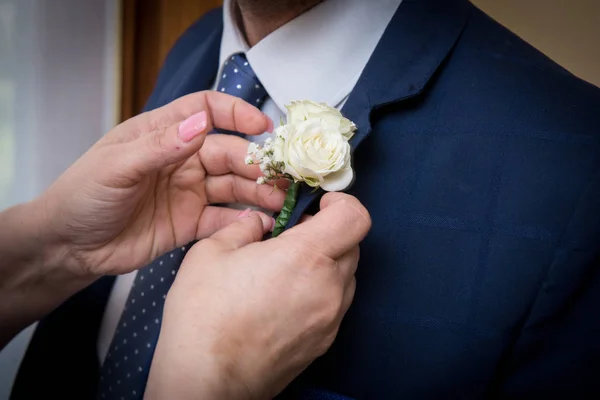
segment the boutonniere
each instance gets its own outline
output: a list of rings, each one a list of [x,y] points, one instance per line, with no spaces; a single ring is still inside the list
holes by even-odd
[[[283,208],[276,221],[273,237],[278,236],[285,228],[295,206],[299,187],[302,183],[316,189],[320,188],[326,191],[340,191],[346,189],[352,181],[353,173],[351,162],[351,148],[349,142],[356,130],[356,125],[344,116],[336,109],[325,104],[306,101],[293,101],[287,108],[287,121],[275,129],[273,137],[267,138],[262,146],[250,142],[245,162],[249,164],[258,164],[263,174],[257,181],[258,185],[287,178],[290,182]]]

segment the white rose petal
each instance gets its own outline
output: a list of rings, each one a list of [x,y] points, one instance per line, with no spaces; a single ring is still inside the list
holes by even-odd
[[[325,178],[323,183],[321,184],[321,188],[326,191],[340,191],[346,189],[352,182],[354,175],[352,168],[348,168],[330,174]]]
[[[298,123],[304,121],[318,119],[323,120],[325,124],[338,131],[349,140],[353,136],[356,129],[355,124],[343,116],[340,111],[335,108],[331,107],[324,103],[318,103],[310,101],[294,101],[287,107],[287,123],[290,124]]]
[[[320,119],[308,120],[286,125],[285,130],[286,139],[278,144],[274,153],[276,160],[279,156],[285,165],[285,172],[291,176],[297,181],[303,181],[314,188],[319,186],[328,191],[343,190],[350,184],[353,175],[350,163],[350,146],[345,136],[329,124]]]
[[[325,104],[308,101],[294,101],[288,107],[287,123],[277,127],[273,135],[266,140],[263,146],[250,142],[248,149],[247,163],[259,164],[264,176],[258,179],[257,183],[262,184],[283,177],[315,187],[320,187],[327,191],[342,191],[351,184],[354,175],[351,165],[351,148],[348,142],[356,130],[356,125],[348,119],[343,117],[340,111]]]

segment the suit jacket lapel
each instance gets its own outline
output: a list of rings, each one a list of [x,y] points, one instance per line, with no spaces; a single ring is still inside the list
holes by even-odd
[[[470,6],[469,0],[404,0],[392,19],[355,87],[343,108],[342,113],[357,124],[357,131],[350,143],[355,152],[372,131],[370,118],[373,111],[384,105],[409,99],[422,93],[452,49],[464,27]],[[211,31],[196,36],[206,38],[174,71],[164,67],[163,74],[168,81],[164,85],[162,90],[154,94],[149,102],[151,108],[159,107],[187,94],[211,88],[218,71],[220,40],[222,33],[222,19],[218,17]],[[314,201],[324,195],[322,190],[315,191],[307,187],[301,187],[296,207],[290,219],[288,227],[294,226]]]
[[[357,132],[350,142],[354,153],[360,145],[371,133],[371,113],[379,107],[388,104],[406,100],[423,93],[427,85],[451,51],[458,39],[466,23],[470,3],[466,0],[404,0],[392,19],[355,87],[343,108],[342,114],[357,124]],[[288,228],[295,225],[313,202],[324,194],[323,190],[314,191],[304,185],[300,191],[296,207],[289,221]]]

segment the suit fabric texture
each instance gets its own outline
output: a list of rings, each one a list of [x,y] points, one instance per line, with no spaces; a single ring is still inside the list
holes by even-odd
[[[341,112],[359,126],[352,143],[356,179],[348,192],[358,198],[371,213],[374,226],[362,245],[355,300],[330,351],[313,364],[281,394],[280,398],[329,399],[511,398],[597,398],[600,394],[600,272],[597,265],[600,239],[600,90],[572,75],[465,0],[403,0]],[[47,318],[55,323],[40,327],[26,356],[13,391],[13,399],[34,398],[37,393],[83,398],[94,392],[89,383],[93,368],[85,371],[72,363],[85,347],[91,360],[96,336],[74,348],[57,338],[64,329],[89,331],[94,321],[84,307],[74,307],[86,318],[64,318],[64,305]],[[157,108],[185,94],[210,88],[217,75],[222,14],[215,9],[190,28],[176,44],[165,63],[146,109]],[[321,192],[303,190],[291,222],[296,223],[304,212],[315,212]],[[89,288],[85,292],[111,287],[104,280]],[[39,343],[42,339],[48,348],[42,360]],[[91,300],[80,294],[69,302]]]

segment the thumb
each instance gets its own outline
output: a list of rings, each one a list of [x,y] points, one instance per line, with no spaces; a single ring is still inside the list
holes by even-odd
[[[130,143],[132,148],[129,154],[131,165],[134,170],[144,175],[181,161],[187,159],[200,150],[204,142],[206,135],[211,125],[206,111],[202,111],[191,116],[182,122],[141,135],[137,139]]]
[[[273,229],[274,224],[274,220],[263,213],[252,211],[249,208],[238,215],[238,220],[213,234],[210,238],[212,242],[218,242],[223,250],[234,250],[252,243],[260,241],[266,232]]]

